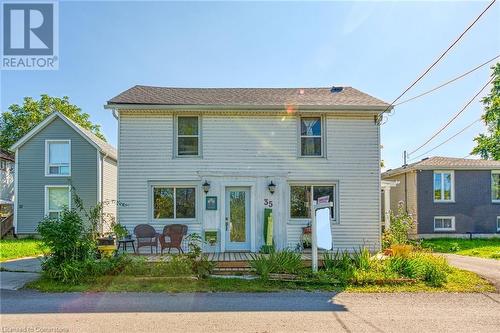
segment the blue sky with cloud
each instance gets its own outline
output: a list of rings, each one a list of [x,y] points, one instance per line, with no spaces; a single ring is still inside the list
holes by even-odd
[[[24,96],[36,97],[43,93],[55,96],[67,96],[91,116],[92,120],[101,124],[109,142],[116,144],[116,122],[109,111],[102,109],[105,102],[120,92],[136,84],[194,87],[301,87],[349,85],[390,102],[433,61],[484,8],[488,2],[248,2],[94,2],[62,1],[60,5],[59,71],[5,71],[1,73],[1,106],[4,111],[11,103],[21,103]],[[401,151],[417,147],[464,105],[488,79],[490,69],[484,67],[463,79],[428,96],[400,106],[382,127],[383,157],[389,167],[401,165]],[[487,13],[433,71],[406,96],[411,97],[468,70],[500,53],[500,4],[495,4]],[[485,128],[478,123],[453,140],[434,151],[431,155],[466,157],[473,146],[472,138]],[[426,147],[431,148],[479,117],[483,109],[477,99],[441,136]]]

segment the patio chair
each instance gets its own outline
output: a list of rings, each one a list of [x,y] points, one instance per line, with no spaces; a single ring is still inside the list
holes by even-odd
[[[158,237],[159,235],[151,225],[145,224],[139,224],[134,229],[134,234],[136,238],[137,242],[137,253],[139,253],[140,247],[145,246],[150,246],[151,250],[151,253],[153,253],[153,246],[156,250],[156,253],[158,253]]]
[[[173,224],[164,227],[163,232],[160,236],[159,239],[161,247],[161,254],[163,254],[163,250],[168,247],[168,252],[169,254],[172,248],[178,249],[179,253],[184,253],[181,246],[184,236],[187,235],[188,228],[186,225],[178,224]],[[167,236],[169,239],[167,242]]]

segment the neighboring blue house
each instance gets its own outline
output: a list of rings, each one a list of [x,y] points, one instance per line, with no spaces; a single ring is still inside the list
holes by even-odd
[[[382,179],[394,181],[398,184],[390,191],[391,201],[391,211],[396,212],[399,203],[403,202],[405,208],[415,219],[417,226],[416,231],[419,237],[462,236],[472,233],[485,237],[500,233],[500,161],[496,161],[443,157],[431,157],[412,164],[388,171],[382,174]]]
[[[72,185],[86,207],[91,207],[100,202],[116,200],[116,192],[117,156],[115,148],[58,112],[54,112],[34,128],[10,148],[15,152],[15,185],[14,226],[16,234],[35,234],[38,223],[46,216],[57,217],[65,206],[72,207],[70,191]],[[104,212],[107,216],[116,216],[116,205],[105,205]]]

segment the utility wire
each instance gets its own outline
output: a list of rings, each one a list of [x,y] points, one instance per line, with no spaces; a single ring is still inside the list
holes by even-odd
[[[468,107],[487,86],[492,82],[493,78],[494,77],[492,77],[466,104],[444,125],[436,132],[426,141],[421,145],[412,151],[407,154],[410,155],[414,153],[419,150],[430,142],[452,123],[459,115],[465,111]]]
[[[394,104],[414,86],[442,59],[460,40],[474,25],[484,14],[497,0],[493,0],[480,14],[458,37],[431,65],[407,88],[403,92],[383,111],[381,115],[388,111]]]
[[[414,160],[419,158],[429,153],[445,144],[453,139],[471,127],[482,119],[483,118],[479,118],[474,121],[452,136],[446,140],[441,143],[430,149],[424,153],[417,156],[413,158],[410,159],[413,160]],[[465,158],[471,155],[470,154],[465,157],[463,158]]]
[[[433,88],[425,92],[418,95],[405,100],[394,105],[394,106],[398,106],[416,99],[426,95],[435,91],[462,78],[466,76],[483,67],[494,60],[500,57],[500,54],[491,59],[462,74]]]

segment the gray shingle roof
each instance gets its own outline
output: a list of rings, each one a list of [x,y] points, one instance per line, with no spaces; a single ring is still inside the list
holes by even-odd
[[[160,105],[195,105],[226,106],[281,106],[286,105],[317,106],[334,106],[387,108],[389,104],[351,87],[344,87],[338,92],[332,92],[330,87],[326,88],[187,88],[157,87],[137,85],[108,100],[108,105],[125,104]]]
[[[96,135],[89,130],[82,127],[78,124],[72,120],[67,117],[64,117],[73,124],[80,130],[93,142],[99,147],[104,154],[109,156],[110,157],[115,160],[117,160],[117,152],[116,148],[105,141],[96,136]],[[63,116],[65,115],[60,114]]]
[[[408,165],[404,167],[388,170],[382,174],[382,178],[392,176],[412,170],[426,170],[439,169],[439,168],[452,170],[457,169],[473,170],[474,169],[496,169],[500,170],[500,161],[477,159],[471,159],[448,157],[434,156]]]

